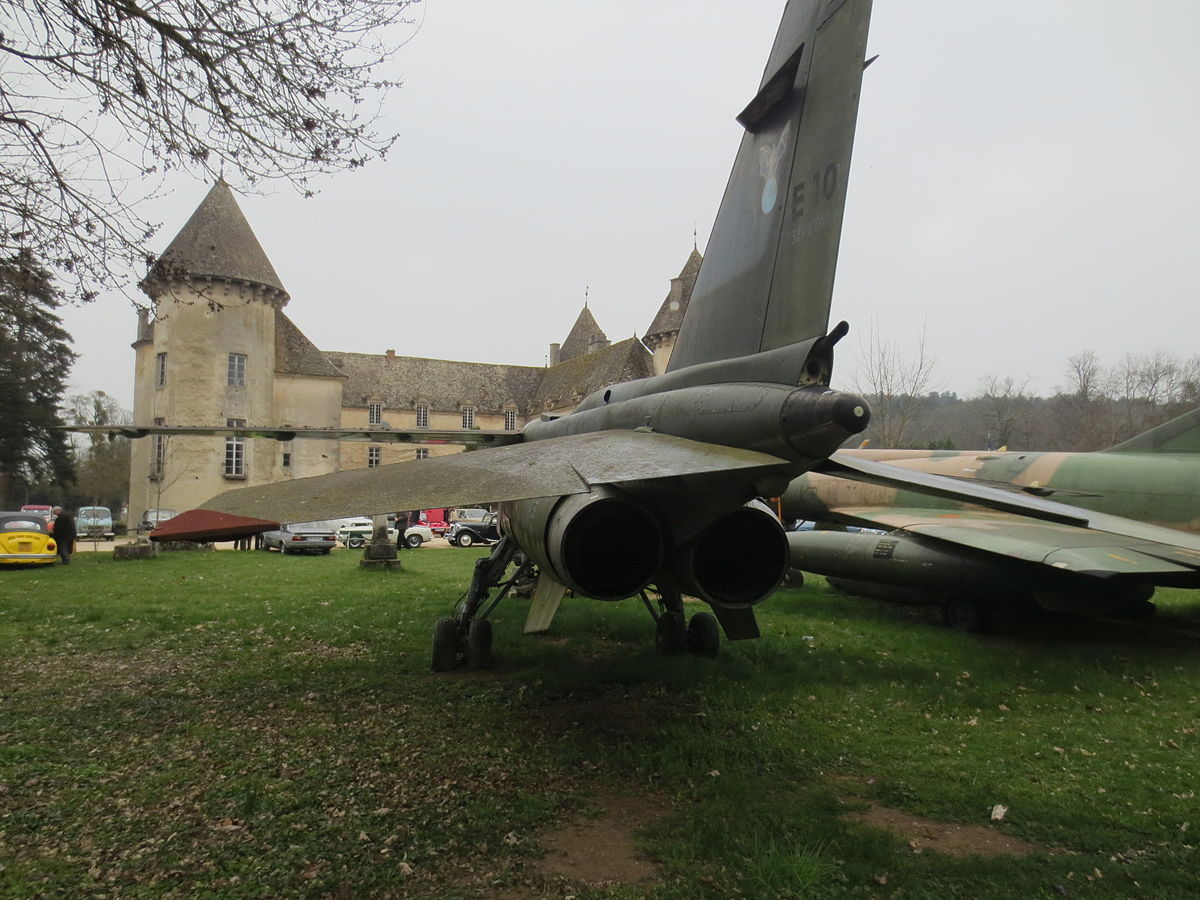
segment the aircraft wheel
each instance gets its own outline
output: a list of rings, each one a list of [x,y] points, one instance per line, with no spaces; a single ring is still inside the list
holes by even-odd
[[[469,626],[467,640],[467,664],[470,669],[481,669],[490,667],[492,660],[492,635],[493,631],[491,621],[486,619],[473,619]]]
[[[449,617],[444,617],[437,620],[434,631],[432,662],[432,670],[439,672],[444,672],[453,670],[457,664],[459,644],[458,626],[456,621]]]
[[[696,613],[690,620],[687,631],[687,649],[691,654],[713,658],[718,655],[720,643],[720,633],[718,623],[714,615],[707,613]]]
[[[990,612],[984,604],[970,597],[958,596],[950,596],[943,605],[943,618],[946,625],[957,630],[973,633],[987,633],[991,627],[991,619]]]
[[[683,654],[688,648],[688,633],[682,612],[668,611],[661,614],[656,623],[656,646],[660,652],[669,655]]]
[[[365,545],[366,539],[361,535],[352,535],[347,538],[346,544],[349,549],[360,549]]]
[[[475,541],[474,535],[468,531],[463,531],[458,537],[458,546],[466,548],[472,546]]]
[[[405,538],[405,542],[409,548],[415,549],[420,547],[423,542],[419,534],[414,534]]]
[[[786,573],[783,580],[783,586],[790,588],[800,588],[804,586],[805,582],[805,575],[803,571],[795,568],[789,568]]]

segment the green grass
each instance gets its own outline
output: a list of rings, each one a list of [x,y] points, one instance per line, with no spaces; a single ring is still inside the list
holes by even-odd
[[[403,554],[403,573],[360,572],[355,552],[304,558],[258,553],[180,553],[132,563],[83,552],[66,568],[0,571],[0,890],[6,895],[170,896],[659,897],[1192,897],[1200,893],[1197,729],[1200,725],[1200,642],[1177,633],[1200,620],[1200,602],[1185,592],[1160,592],[1161,627],[1005,622],[990,639],[948,632],[930,610],[851,599],[830,592],[822,581],[777,595],[759,608],[762,640],[725,645],[717,661],[656,656],[651,625],[640,604],[566,601],[549,637],[521,636],[525,603],[503,603],[496,615],[496,669],[435,676],[428,671],[432,622],[453,607],[480,552],[424,550]],[[540,835],[589,814],[596,796],[651,797],[663,812],[637,833],[641,848],[659,865],[657,881],[594,887],[547,875],[538,866]],[[906,837],[868,825],[853,813],[884,805],[940,823],[985,826],[995,803],[1010,808],[996,829],[1033,845],[1022,858],[914,852]]]

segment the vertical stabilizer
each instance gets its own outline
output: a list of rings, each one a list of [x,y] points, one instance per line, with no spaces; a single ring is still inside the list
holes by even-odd
[[[872,0],[791,0],[785,10],[759,91],[738,119],[746,129],[706,251],[701,271],[669,365],[669,372],[701,363],[746,356],[824,335],[826,330],[842,221]]]
[[[1200,409],[1196,409],[1110,448],[1106,452],[1200,453]]]

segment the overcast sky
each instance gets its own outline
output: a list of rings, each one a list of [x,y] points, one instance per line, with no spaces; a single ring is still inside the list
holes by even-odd
[[[387,162],[327,180],[317,198],[301,199],[287,188],[238,200],[292,298],[286,312],[321,349],[542,365],[551,341],[562,341],[585,301],[612,340],[643,334],[697,238],[703,250],[741,135],[734,118],[754,94],[784,5],[782,0],[742,0],[737,4],[673,0],[515,0],[505,3],[428,0],[416,11],[421,28],[393,61],[404,86],[389,97],[384,126],[401,136]],[[1066,357],[1089,348],[1110,364],[1130,353],[1196,354],[1196,245],[1200,232],[1200,80],[1193,46],[1200,29],[1200,2],[1159,0],[1136,6],[1113,0],[876,0],[867,53],[881,57],[865,74],[832,316],[853,328],[840,346],[833,386],[850,387],[871,326],[903,350],[914,351],[924,327],[940,387],[969,396],[986,374],[1031,376],[1030,389],[1047,394],[1063,382]],[[132,407],[134,314],[127,299],[114,294],[63,316],[80,355],[71,391],[105,390]],[[180,229],[210,186],[182,177],[150,213],[161,225],[159,249]]]

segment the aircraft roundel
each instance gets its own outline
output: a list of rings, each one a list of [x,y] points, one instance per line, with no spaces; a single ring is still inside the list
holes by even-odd
[[[773,209],[776,203],[778,188],[777,178],[773,175],[766,179],[763,188],[761,200],[761,207],[764,214],[770,213]]]

